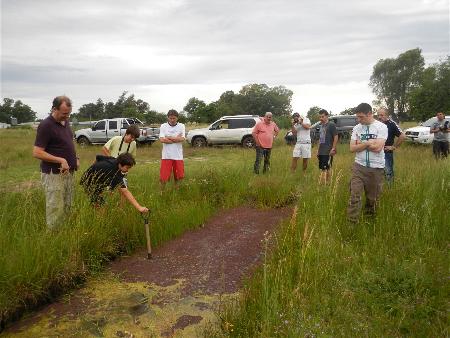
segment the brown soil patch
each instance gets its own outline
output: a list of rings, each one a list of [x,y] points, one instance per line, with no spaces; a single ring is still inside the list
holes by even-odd
[[[152,260],[146,260],[147,253],[144,248],[132,256],[121,258],[111,264],[110,270],[120,275],[123,280],[129,282],[149,282],[164,286],[175,284],[177,280],[185,280],[182,294],[187,295],[197,292],[204,294],[231,293],[236,291],[241,285],[242,280],[260,259],[262,251],[262,242],[264,238],[264,233],[272,231],[283,219],[287,218],[292,210],[287,208],[264,210],[245,207],[241,207],[230,210],[225,210],[216,215],[202,228],[190,231],[154,250]]]

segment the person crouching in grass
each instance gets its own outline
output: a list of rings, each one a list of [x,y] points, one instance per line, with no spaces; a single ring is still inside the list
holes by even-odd
[[[119,191],[123,197],[131,203],[139,212],[144,213],[149,212],[148,208],[140,205],[128,189],[126,175],[131,168],[135,165],[135,161],[133,157],[130,153],[121,153],[116,159],[114,158],[101,155],[97,155],[96,162],[88,168],[82,177],[80,183],[90,198],[91,202],[97,209],[104,205],[105,201],[103,194],[105,190],[113,191],[117,187],[119,187]]]

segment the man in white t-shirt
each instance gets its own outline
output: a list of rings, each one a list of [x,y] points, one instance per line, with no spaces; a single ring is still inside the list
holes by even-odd
[[[310,120],[306,117],[301,117],[299,113],[295,112],[292,116],[293,117],[292,128],[292,134],[297,136],[297,141],[294,148],[292,158],[291,171],[295,172],[297,167],[297,163],[299,158],[303,158],[303,173],[307,170],[308,161],[311,157],[311,142],[310,131],[311,125]]]
[[[178,122],[178,117],[179,115],[177,111],[172,109],[167,114],[168,118],[168,122],[161,125],[160,130],[159,139],[163,143],[160,173],[161,191],[170,179],[172,172],[174,176],[175,184],[184,178],[184,172],[183,149],[182,144],[185,140],[185,128],[184,124]]]
[[[381,192],[384,179],[384,170],[385,164],[384,147],[388,134],[388,130],[385,124],[374,119],[371,105],[366,103],[362,103],[355,108],[355,111],[359,124],[353,128],[350,145],[350,151],[356,153],[355,161],[352,168],[352,175],[350,183],[350,198],[347,211],[347,216],[348,220],[354,223],[358,222],[360,212],[362,204],[362,195],[365,191],[365,212],[369,215],[374,215],[377,202]]]

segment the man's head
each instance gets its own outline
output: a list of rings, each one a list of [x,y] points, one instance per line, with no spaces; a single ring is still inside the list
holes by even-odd
[[[327,110],[323,109],[322,108],[319,112],[319,119],[321,123],[322,124],[326,124],[328,121],[329,114]]]
[[[59,122],[63,121],[67,121],[69,119],[71,111],[72,111],[72,103],[70,99],[66,96],[58,96],[53,99],[51,111],[52,115],[55,120]]]
[[[443,121],[445,119],[445,115],[444,112],[437,112],[436,116],[437,116],[438,121]]]
[[[292,119],[293,117],[294,122],[298,122],[300,119],[300,114],[297,112],[296,112],[292,114]]]
[[[380,108],[377,113],[378,113],[378,117],[380,121],[385,122],[389,120],[389,113],[387,109],[385,108]]]
[[[355,109],[355,113],[357,117],[358,122],[365,125],[372,123],[374,119],[373,116],[372,107],[367,103],[360,103]]]
[[[135,124],[131,125],[126,129],[125,137],[124,135],[124,140],[126,143],[130,143],[136,140],[140,135],[140,131],[139,127]]]
[[[173,126],[177,124],[177,119],[178,121],[179,114],[176,110],[172,109],[170,110],[169,110],[167,114],[168,118],[168,121],[169,125]]]
[[[270,123],[272,120],[272,113],[270,112],[266,112],[264,116],[264,118],[263,118],[265,123],[270,124]]]
[[[121,153],[117,158],[119,169],[122,173],[127,173],[131,167],[133,167],[136,163],[133,157],[130,153]]]

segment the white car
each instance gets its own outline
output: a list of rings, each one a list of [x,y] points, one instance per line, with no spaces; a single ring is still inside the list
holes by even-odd
[[[405,132],[406,139],[416,143],[429,144],[433,142],[434,134],[430,133],[430,128],[433,123],[437,121],[437,117],[432,117],[418,126],[406,129]],[[450,121],[450,116],[446,116],[444,121]]]
[[[207,145],[220,144],[240,144],[244,147],[250,148],[254,147],[255,143],[252,134],[253,127],[261,118],[257,115],[236,115],[234,116],[224,116],[219,119],[206,128],[194,129],[189,131],[186,137],[186,141],[195,147],[202,147]]]

